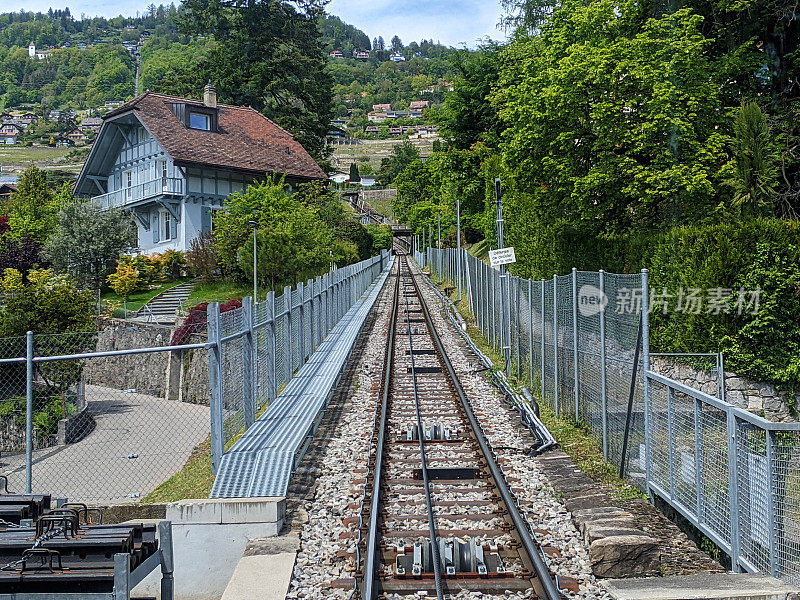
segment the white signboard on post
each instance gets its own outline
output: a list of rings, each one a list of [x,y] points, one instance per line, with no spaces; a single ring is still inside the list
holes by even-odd
[[[494,268],[498,268],[501,266],[516,263],[515,251],[513,247],[503,248],[504,249],[490,250],[489,253],[490,265]]]

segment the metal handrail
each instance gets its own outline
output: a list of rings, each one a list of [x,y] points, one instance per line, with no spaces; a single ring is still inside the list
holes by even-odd
[[[120,207],[163,195],[184,195],[184,180],[180,178],[166,178],[162,177],[139,183],[130,187],[126,187],[93,197],[92,200],[105,209]]]

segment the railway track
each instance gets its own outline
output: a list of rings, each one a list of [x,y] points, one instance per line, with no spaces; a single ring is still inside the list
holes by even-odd
[[[357,561],[361,571],[358,589],[363,600],[371,600],[382,595],[427,595],[441,600],[464,591],[500,596],[510,592],[548,600],[561,599],[558,583],[547,567],[545,555],[530,525],[522,514],[442,344],[406,256],[399,256],[379,403],[376,407],[370,459],[361,510]]]

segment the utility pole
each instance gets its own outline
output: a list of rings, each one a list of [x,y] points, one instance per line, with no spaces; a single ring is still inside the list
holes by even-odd
[[[508,306],[506,290],[508,289],[507,283],[508,273],[505,265],[500,266],[501,326],[502,328],[501,336],[506,373],[509,373],[510,361],[510,306]],[[504,249],[503,214],[501,179],[496,177],[495,184],[496,222],[498,241],[497,249]],[[508,320],[506,323],[506,315],[508,307]]]
[[[461,234],[460,211],[460,198],[456,197],[457,219],[457,279],[458,295],[459,303],[462,299],[462,285],[461,264],[462,260],[461,253]]]
[[[253,253],[254,251],[253,260],[253,301],[254,305],[258,303],[258,299],[257,292],[258,294],[257,271],[257,239],[258,221],[251,221],[249,222],[253,229]]]

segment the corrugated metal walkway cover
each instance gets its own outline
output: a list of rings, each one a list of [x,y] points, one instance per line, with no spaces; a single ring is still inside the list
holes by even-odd
[[[286,495],[289,483],[306,440],[313,433],[326,401],[348,359],[363,326],[394,263],[392,258],[385,270],[367,290],[362,297],[343,317],[270,407],[243,435],[222,458],[211,494],[211,498],[257,497],[282,497]]]

